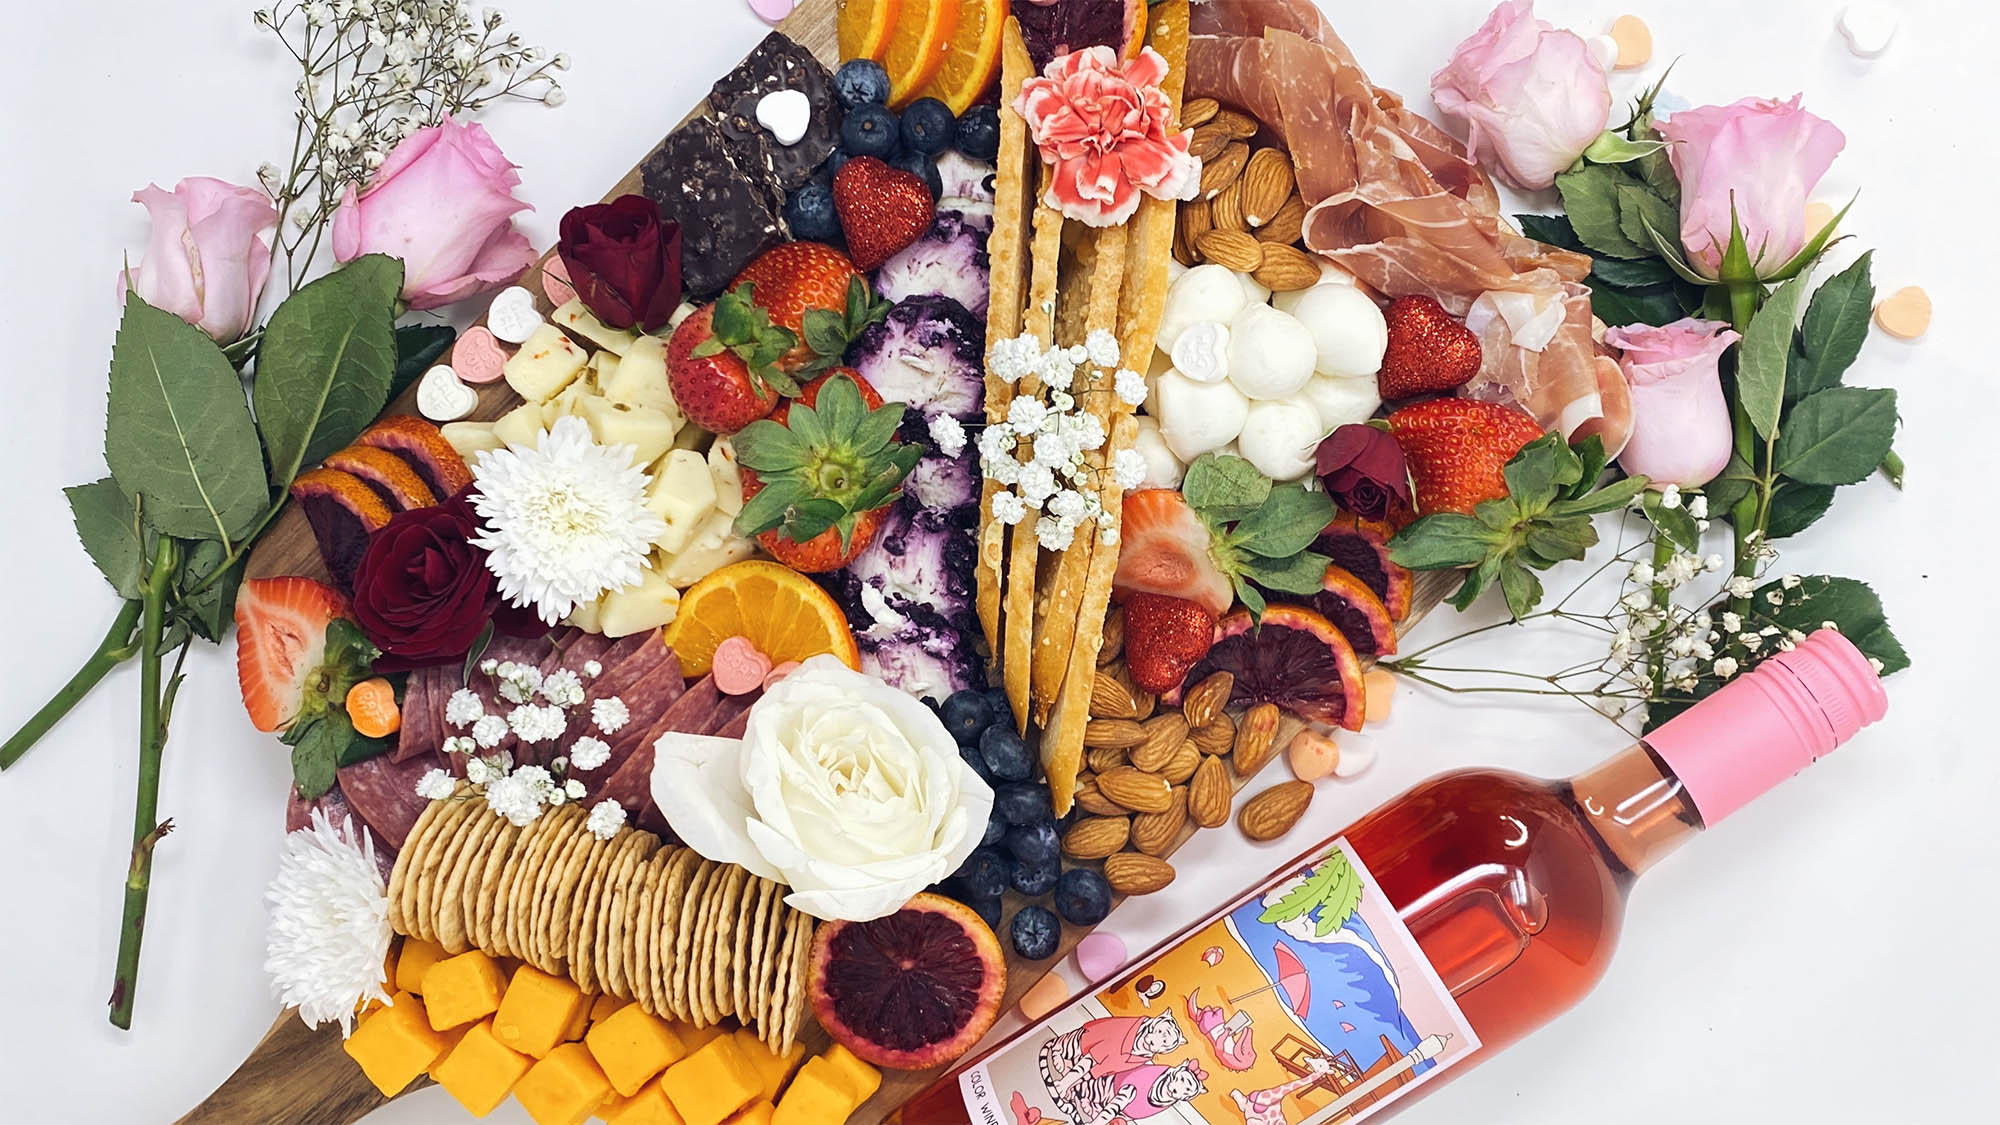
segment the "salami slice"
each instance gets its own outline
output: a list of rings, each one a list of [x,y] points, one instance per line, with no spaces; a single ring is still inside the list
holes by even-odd
[[[337,771],[338,788],[354,811],[375,833],[379,845],[400,849],[428,801],[416,793],[416,785],[426,772],[440,764],[434,752],[395,763],[385,754],[342,768]]]

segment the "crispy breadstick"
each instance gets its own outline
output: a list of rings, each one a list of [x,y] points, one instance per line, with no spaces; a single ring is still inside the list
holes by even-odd
[[[1039,548],[1032,519],[1025,519],[1011,529],[1003,609],[1002,679],[1019,728],[1025,734],[1028,722],[1034,609]],[[1049,167],[1040,168],[1031,256],[1029,302],[1022,326],[1046,344],[1053,338],[1053,318],[1059,274],[1060,247],[1064,222],[1062,214],[1042,200],[1052,175]],[[1039,393],[1039,379],[1023,379],[1021,393]]]
[[[1150,364],[1169,283],[1168,263],[1173,245],[1178,203],[1144,196],[1130,225],[1130,255],[1133,266],[1126,272],[1120,305],[1122,317],[1118,331],[1123,366],[1144,373]],[[1184,94],[1189,37],[1189,8],[1186,0],[1166,0],[1149,9],[1148,45],[1164,57],[1169,67],[1161,85],[1171,104],[1171,119],[1178,122]]]

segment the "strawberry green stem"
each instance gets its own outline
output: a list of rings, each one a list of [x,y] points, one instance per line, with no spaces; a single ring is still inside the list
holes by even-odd
[[[114,668],[135,654],[133,634],[142,610],[142,601],[132,600],[125,603],[98,647],[66,684],[12,736],[0,748],[0,771],[11,767],[91,691]]]
[[[171,829],[171,823],[159,821],[157,813],[161,760],[167,733],[163,717],[162,651],[166,603],[179,562],[177,540],[161,535],[143,589],[140,634],[141,687],[139,733],[140,762],[131,860],[126,880],[119,946],[110,1003],[110,1022],[122,1029],[130,1029],[154,847]]]

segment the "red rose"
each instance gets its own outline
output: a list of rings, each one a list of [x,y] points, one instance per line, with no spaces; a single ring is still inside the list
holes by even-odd
[[[354,614],[365,635],[384,653],[374,664],[378,674],[447,663],[463,659],[488,624],[499,601],[496,579],[486,565],[485,552],[468,542],[478,531],[478,520],[469,502],[469,489],[438,506],[400,512],[371,537],[356,573],[352,603]]]
[[[680,226],[674,222],[661,222],[655,204],[641,195],[626,195],[607,203],[582,206],[570,210],[559,223],[558,252],[581,302],[597,319],[614,328],[656,332],[666,326],[682,297]]]
[[[1380,520],[1395,507],[1408,507],[1412,500],[1408,469],[1402,450],[1390,433],[1367,424],[1350,424],[1339,427],[1320,444],[1316,456],[1316,469],[1330,498],[1342,508],[1368,520]]]

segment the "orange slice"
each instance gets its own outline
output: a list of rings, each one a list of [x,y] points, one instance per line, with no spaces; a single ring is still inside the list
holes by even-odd
[[[1001,37],[1008,10],[1006,0],[964,0],[958,5],[957,24],[942,65],[922,94],[943,100],[955,114],[963,114],[994,82],[1000,69]]]
[[[844,0],[839,16],[837,40],[841,60],[864,58],[880,61],[886,49],[901,6],[901,0]]]
[[[889,74],[892,92],[890,108],[899,110],[918,97],[944,64],[959,20],[960,0],[907,0],[880,60]]]
[[[775,562],[751,560],[720,568],[684,592],[666,641],[677,653],[683,674],[691,678],[709,674],[717,647],[731,636],[743,636],[776,665],[830,652],[856,671],[860,668],[859,650],[840,605],[828,593],[804,575]]]

